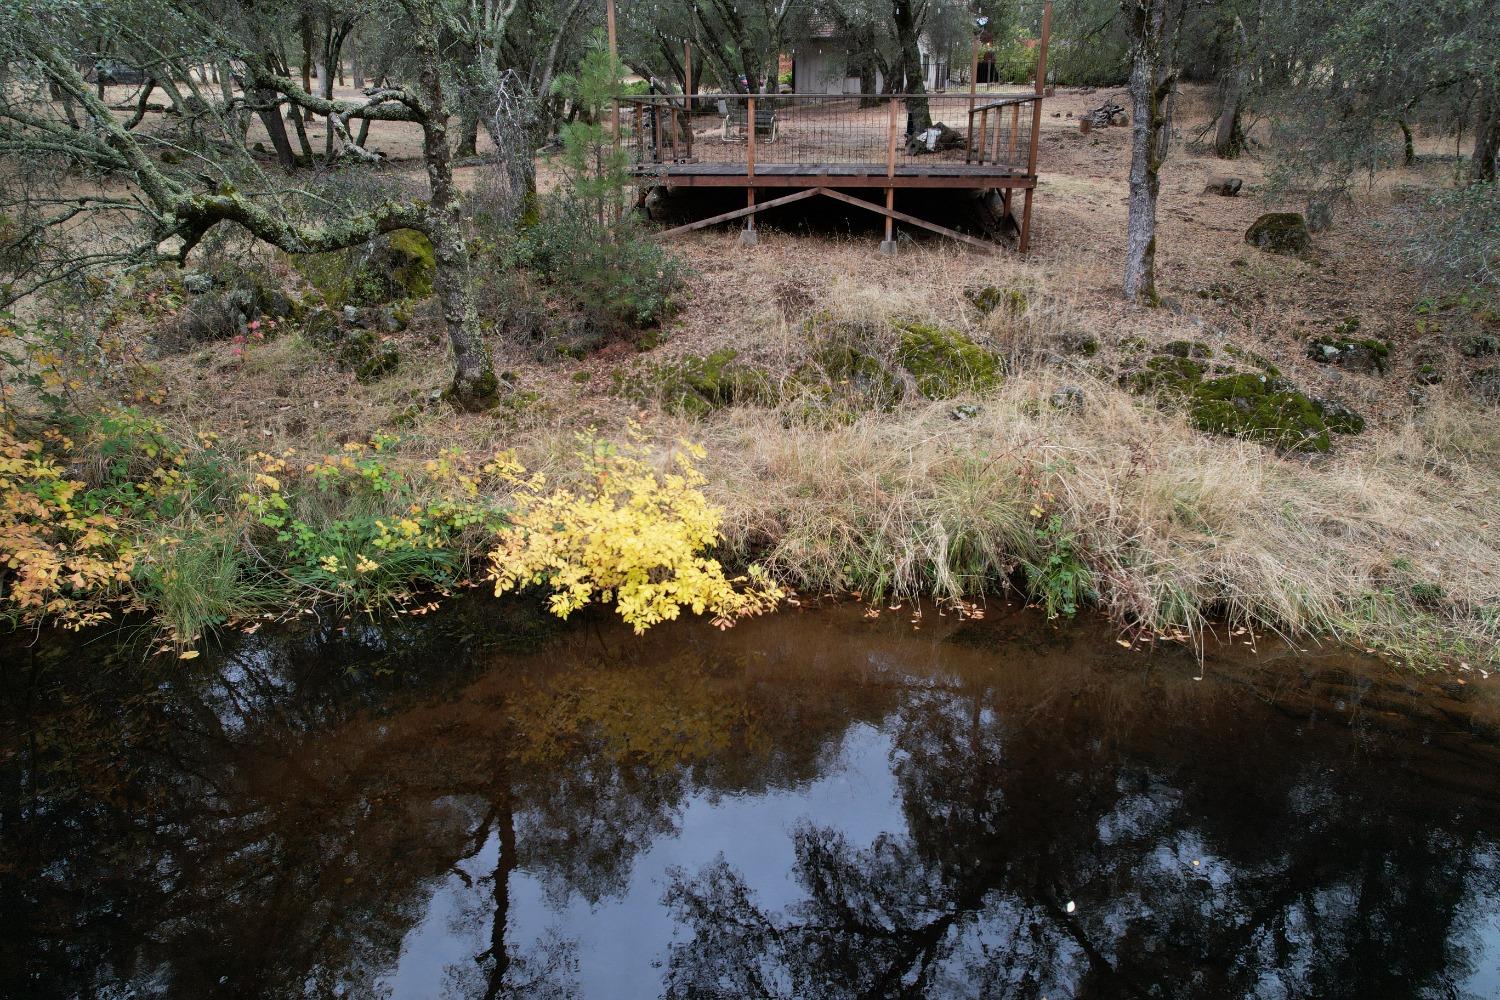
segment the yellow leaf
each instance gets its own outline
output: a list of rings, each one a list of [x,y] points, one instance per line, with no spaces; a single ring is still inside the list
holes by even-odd
[[[190,660],[199,657],[199,650],[190,649],[189,650],[185,650],[179,654],[179,659],[186,660]]]

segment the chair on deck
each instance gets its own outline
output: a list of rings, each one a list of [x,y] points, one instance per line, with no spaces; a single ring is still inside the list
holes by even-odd
[[[746,129],[750,126],[747,107],[741,106],[733,108],[728,107],[727,102],[721,99],[717,104],[717,109],[723,120],[723,141],[747,141]],[[772,109],[757,109],[755,113],[754,129],[757,138],[764,138],[769,142],[776,141],[779,129],[777,113]]]

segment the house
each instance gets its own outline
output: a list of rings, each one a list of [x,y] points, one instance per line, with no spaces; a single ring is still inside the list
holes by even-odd
[[[788,47],[792,62],[792,92],[799,94],[857,94],[861,92],[859,73],[850,71],[849,54],[859,49],[859,43],[847,36],[830,20],[814,17],[801,37],[792,40]],[[936,51],[925,33],[918,40],[924,89],[929,92],[941,92],[946,89],[951,77],[951,53]],[[873,91],[880,94],[885,88],[882,73],[876,71]]]

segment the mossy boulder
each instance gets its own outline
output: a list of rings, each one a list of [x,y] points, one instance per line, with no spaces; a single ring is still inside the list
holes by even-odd
[[[1500,367],[1488,367],[1471,372],[1468,381],[1470,390],[1476,398],[1482,402],[1492,405],[1500,405]]]
[[[380,305],[404,299],[421,299],[432,293],[436,268],[435,255],[431,242],[424,234],[411,230],[398,230],[368,246],[294,257],[293,264],[306,281],[316,288],[330,307]]]
[[[1361,433],[1367,427],[1363,417],[1347,405],[1337,400],[1313,397],[1312,401],[1330,431],[1335,433],[1349,435]]]
[[[353,372],[360,383],[370,383],[376,381],[396,368],[400,361],[400,355],[394,346],[381,340],[369,330],[355,329],[346,333],[338,343],[337,360],[342,367]]]
[[[1368,374],[1384,374],[1389,368],[1390,345],[1385,342],[1372,339],[1352,339],[1337,337],[1318,337],[1308,342],[1305,356],[1316,362],[1334,365],[1357,373]]]
[[[1130,391],[1138,395],[1156,394],[1177,397],[1186,396],[1200,383],[1205,373],[1205,367],[1195,360],[1164,354],[1149,358],[1141,368],[1122,377],[1121,384]]]
[[[920,392],[930,399],[943,399],[969,391],[981,392],[994,388],[1001,380],[1001,366],[998,357],[959,332],[917,322],[909,322],[897,325],[900,336],[896,359],[913,377]]]
[[[1305,219],[1300,213],[1288,212],[1264,213],[1246,230],[1245,241],[1251,245],[1271,253],[1293,256],[1303,255],[1311,247],[1311,235]]]
[[[1025,312],[1028,306],[1028,298],[1025,292],[1012,288],[1002,289],[992,285],[967,289],[962,294],[980,313],[989,314],[1003,307],[1004,312],[1015,315]]]
[[[769,377],[764,370],[739,361],[737,350],[726,348],[703,356],[689,355],[667,363],[648,367],[633,374],[616,376],[617,387],[624,394],[641,400],[658,399],[667,410],[686,416],[703,417],[726,406],[769,402],[772,395]]]
[[[1259,442],[1286,450],[1326,452],[1331,446],[1327,424],[1313,401],[1281,380],[1264,375],[1242,373],[1207,380],[1194,387],[1189,398],[1188,410],[1190,423],[1199,430]]]
[[[816,349],[811,363],[799,366],[793,374],[791,389],[839,402],[844,408],[889,410],[906,395],[902,380],[874,356],[848,343],[829,342]]]

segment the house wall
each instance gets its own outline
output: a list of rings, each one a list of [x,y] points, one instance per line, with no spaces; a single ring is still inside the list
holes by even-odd
[[[859,78],[847,76],[842,49],[816,42],[808,42],[799,46],[794,55],[794,70],[797,93],[810,94],[851,94],[859,92]]]
[[[858,94],[860,89],[858,75],[847,75],[843,44],[835,40],[809,40],[799,43],[794,52],[795,90],[803,94]],[[933,52],[925,35],[918,44],[924,67],[924,87],[929,93],[947,87],[947,77],[952,76],[952,67],[946,62],[947,54]],[[876,91],[883,92],[885,88],[883,75],[876,72]]]

